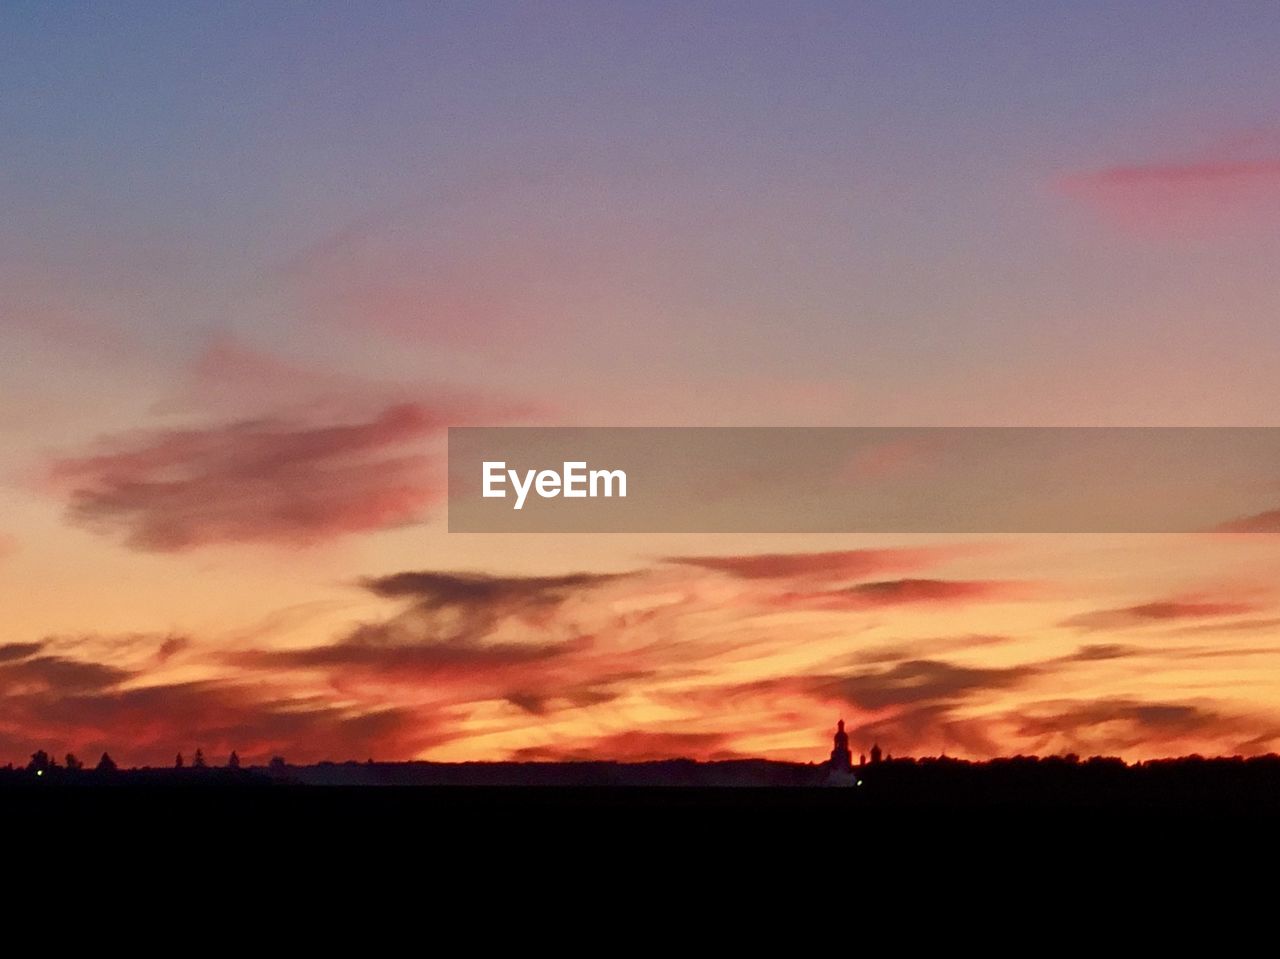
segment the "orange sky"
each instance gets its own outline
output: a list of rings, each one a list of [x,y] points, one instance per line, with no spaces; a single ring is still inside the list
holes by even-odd
[[[748,756],[821,761],[836,719],[845,717],[856,749],[978,757],[1016,752],[1149,755],[1268,752],[1280,737],[1280,540],[1256,536],[467,536],[444,531],[444,441],[448,425],[1275,425],[1280,369],[1280,130],[1262,105],[1277,101],[1275,7],[1243,4],[1205,19],[1112,4],[1108,9],[813,4],[660,10],[641,7],[325,8],[147,10],[116,18],[1,11],[0,116],[0,390],[0,764],[37,750],[166,765],[178,751],[263,760]]]

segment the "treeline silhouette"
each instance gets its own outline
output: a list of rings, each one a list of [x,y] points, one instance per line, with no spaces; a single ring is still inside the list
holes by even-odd
[[[905,806],[979,806],[1029,804],[1102,808],[1119,806],[1160,808],[1213,807],[1280,811],[1280,756],[1270,754],[1262,756],[1205,758],[1197,755],[1128,764],[1116,757],[1047,757],[1019,756],[976,762],[947,758],[889,760],[858,770],[863,785],[856,788],[870,804]]]
[[[198,748],[189,764],[181,753],[177,753],[173,767],[140,767],[122,770],[108,752],[103,752],[95,765],[90,768],[73,753],[66,753],[61,763],[45,750],[37,750],[25,766],[16,767],[11,763],[0,769],[0,787],[25,785],[139,785],[165,783],[249,783],[263,777],[243,768],[237,752],[233,750],[223,767],[212,767],[207,763],[202,749]],[[274,757],[264,769],[279,778],[279,772],[287,767],[283,757]]]
[[[876,807],[981,806],[1020,804],[1150,807],[1208,806],[1280,811],[1280,756],[1209,758],[1194,756],[1129,764],[1115,757],[1012,757],[977,762],[944,757],[888,759],[858,767],[842,788],[833,788],[829,763],[803,764],[754,759],[701,762],[680,759],[645,762],[592,761],[459,763],[350,761],[291,766],[278,756],[264,766],[243,766],[234,752],[222,766],[209,766],[199,749],[188,764],[179,755],[171,768],[120,769],[106,752],[91,769],[70,754],[60,764],[39,750],[25,767],[0,768],[0,789],[60,786],[217,786],[474,787],[509,788],[687,787],[694,790],[738,787],[827,793],[822,802]]]

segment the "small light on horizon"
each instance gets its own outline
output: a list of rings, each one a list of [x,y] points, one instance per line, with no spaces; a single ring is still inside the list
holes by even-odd
[[[37,769],[36,774],[38,777],[43,776],[43,770],[38,770]]]

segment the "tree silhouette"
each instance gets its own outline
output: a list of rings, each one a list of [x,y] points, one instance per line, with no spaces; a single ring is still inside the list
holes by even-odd
[[[230,754],[228,761],[228,768],[233,769],[240,769],[240,760],[237,753],[233,750]]]
[[[284,770],[287,766],[285,759],[281,756],[273,756],[269,763],[269,769],[279,772]]]
[[[73,753],[67,753],[64,762],[67,769],[71,771],[76,771],[83,768],[83,764]]]
[[[46,771],[53,767],[53,763],[45,750],[39,750],[32,754],[30,762],[26,769],[41,775]]]
[[[107,752],[104,752],[101,757],[96,767],[98,771],[107,772],[111,772],[116,771],[117,765]]]
[[[197,768],[201,769],[206,767],[206,764],[202,750],[203,749],[197,748],[193,761],[193,768]]]
[[[175,768],[181,769],[185,765],[183,756],[181,752],[179,752],[176,757],[175,764]]]

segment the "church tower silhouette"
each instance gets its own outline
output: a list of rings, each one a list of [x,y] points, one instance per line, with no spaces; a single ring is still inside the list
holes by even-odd
[[[842,772],[848,772],[852,770],[852,756],[849,744],[849,738],[844,728],[845,724],[844,719],[839,719],[834,739],[834,744],[830,759],[831,770]]]

